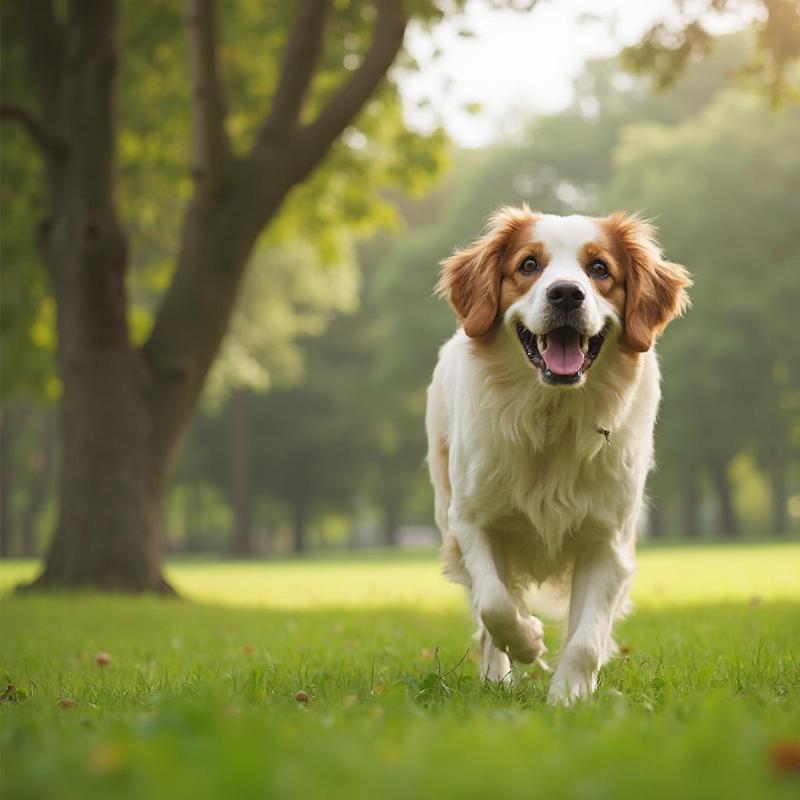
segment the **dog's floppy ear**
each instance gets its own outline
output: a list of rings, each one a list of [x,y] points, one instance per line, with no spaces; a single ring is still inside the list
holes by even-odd
[[[478,338],[488,333],[495,325],[499,311],[499,302],[503,263],[513,235],[525,221],[532,222],[533,217],[528,210],[501,209],[489,219],[485,235],[441,262],[442,272],[435,291],[439,295],[448,299],[468,336],[472,338]]]
[[[655,229],[650,223],[637,216],[620,212],[608,218],[624,254],[626,274],[626,292],[622,341],[629,349],[636,352],[645,352],[651,348],[654,340],[664,329],[671,320],[685,311],[691,303],[686,290],[692,283],[689,273],[683,266],[665,260],[655,237]]]

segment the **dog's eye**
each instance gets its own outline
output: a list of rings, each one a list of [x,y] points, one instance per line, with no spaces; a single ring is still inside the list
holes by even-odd
[[[589,270],[591,277],[598,279],[606,279],[609,275],[608,265],[601,259],[596,259],[591,264]]]
[[[537,262],[535,258],[529,256],[525,258],[518,270],[524,274],[529,275],[539,271],[539,267]]]

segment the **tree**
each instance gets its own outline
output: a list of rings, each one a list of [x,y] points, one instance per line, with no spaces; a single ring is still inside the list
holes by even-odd
[[[121,589],[170,591],[161,571],[161,532],[166,488],[175,457],[208,372],[224,336],[248,259],[262,230],[278,215],[293,187],[306,182],[377,89],[401,47],[407,20],[400,0],[376,0],[373,14],[356,5],[333,15],[331,2],[300,0],[284,46],[278,32],[287,24],[282,6],[263,11],[272,27],[267,52],[282,50],[280,69],[272,69],[273,99],[247,148],[233,134],[220,65],[218,20],[214,0],[188,0],[186,20],[192,87],[193,188],[186,209],[172,276],[144,343],[132,340],[128,280],[130,275],[129,234],[121,216],[118,187],[120,121],[117,92],[121,54],[117,3],[106,0],[77,0],[65,8],[49,0],[33,0],[15,7],[11,18],[25,45],[37,111],[21,103],[4,105],[3,118],[21,123],[37,147],[43,164],[45,214],[39,229],[39,245],[56,303],[61,407],[62,458],[59,519],[43,573],[35,586],[90,585]],[[357,175],[370,160],[355,149],[349,161]],[[368,49],[351,53],[352,42],[369,41]]]
[[[624,201],[657,217],[662,239],[672,257],[689,266],[695,278],[692,312],[666,337],[660,350],[666,376],[660,437],[664,455],[690,483],[687,496],[692,497],[699,471],[706,471],[717,498],[717,532],[734,536],[739,530],[728,473],[733,456],[745,450],[755,454],[772,477],[775,499],[774,524],[782,525],[779,507],[785,507],[785,481],[789,466],[798,459],[800,360],[795,348],[784,346],[794,337],[794,310],[800,302],[800,286],[796,273],[800,252],[796,237],[795,187],[800,179],[800,158],[795,144],[800,134],[800,108],[789,108],[774,115],[764,125],[765,106],[756,96],[727,90],[700,113],[674,126],[639,124],[624,129],[615,156],[617,172],[603,199],[610,207]]]
[[[639,43],[624,50],[622,54],[623,62],[634,71],[652,73],[661,89],[671,86],[691,61],[707,56],[719,41],[709,30],[709,21],[744,12],[753,15],[755,37],[749,60],[738,69],[739,77],[754,85],[776,105],[786,102],[797,102],[800,98],[800,7],[795,0],[706,0],[695,4],[678,3],[677,14],[670,20],[659,20],[646,32]]]

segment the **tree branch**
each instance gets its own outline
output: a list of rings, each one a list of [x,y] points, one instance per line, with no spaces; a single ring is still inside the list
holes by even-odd
[[[305,96],[310,85],[319,56],[323,48],[323,33],[331,4],[331,0],[299,0],[292,30],[283,56],[278,85],[274,97],[271,110],[262,128],[259,139],[264,140],[277,133],[284,132],[295,126],[299,117]]]
[[[376,0],[378,16],[375,24],[372,44],[362,63],[350,78],[331,98],[316,120],[301,130],[302,147],[308,160],[307,169],[312,169],[324,155],[330,146],[353,120],[389,69],[402,45],[407,22],[402,0]]]
[[[8,121],[16,121],[23,126],[33,141],[45,156],[50,155],[60,157],[66,154],[66,145],[46,130],[41,120],[34,114],[24,107],[12,104],[0,105],[0,119]]]
[[[217,191],[224,181],[225,165],[229,157],[230,147],[225,127],[226,110],[223,91],[219,76],[217,56],[216,0],[187,0],[186,6],[192,88],[194,168],[199,179],[209,193]]]

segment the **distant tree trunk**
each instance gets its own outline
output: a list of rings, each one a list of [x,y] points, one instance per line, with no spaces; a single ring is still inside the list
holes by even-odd
[[[43,156],[47,210],[39,231],[39,242],[56,302],[58,340],[57,363],[62,384],[59,518],[43,572],[33,587],[89,586],[128,591],[172,591],[162,574],[162,534],[167,487],[173,464],[209,369],[225,335],[250,252],[262,230],[274,218],[292,187],[308,177],[373,93],[403,44],[406,21],[400,0],[377,2],[372,41],[360,64],[310,121],[303,118],[304,101],[322,50],[329,2],[298,0],[272,102],[249,154],[234,154],[226,129],[226,104],[218,71],[216,5],[212,0],[187,0],[187,32],[191,66],[194,192],[187,208],[173,278],[160,306],[148,341],[140,348],[130,341],[127,298],[128,242],[117,211],[116,94],[120,47],[117,38],[117,3],[112,0],[84,0],[68,4],[65,14],[53,0],[30,0],[17,4],[24,28],[31,80],[40,111],[4,104],[1,117],[22,123]]]
[[[297,554],[303,554],[306,550],[307,544],[306,540],[307,526],[307,513],[304,499],[301,498],[295,501],[292,507],[292,523],[293,551]]]
[[[697,477],[694,472],[690,472],[687,477],[684,487],[683,500],[683,525],[684,533],[687,537],[694,538],[699,535],[699,495],[698,490]]]
[[[24,557],[32,557],[38,554],[36,545],[35,532],[35,524],[45,505],[50,494],[52,482],[53,464],[56,447],[54,424],[54,420],[48,417],[45,422],[42,438],[41,449],[36,455],[38,463],[36,464],[28,495],[26,505],[20,516],[20,554]]]
[[[711,465],[710,472],[718,503],[717,516],[717,534],[723,537],[737,537],[740,532],[738,519],[735,511],[729,478],[727,472],[727,465],[723,463],[715,463]]]
[[[662,499],[658,496],[650,497],[650,502],[648,512],[648,531],[650,536],[654,538],[663,538],[665,534],[664,508]]]
[[[250,413],[250,394],[243,390],[237,390],[232,395],[229,402],[229,448],[230,496],[234,513],[234,524],[230,550],[233,555],[252,555],[254,551],[252,536],[252,512],[253,506],[252,483],[252,459]]]
[[[384,542],[387,547],[397,547],[399,543],[399,504],[392,500],[384,503]]]
[[[787,510],[788,494],[785,462],[776,462],[770,466],[769,473],[771,487],[772,525],[773,532],[778,535],[785,535],[788,531],[788,514]]]

